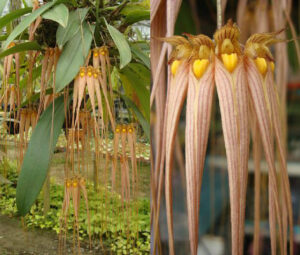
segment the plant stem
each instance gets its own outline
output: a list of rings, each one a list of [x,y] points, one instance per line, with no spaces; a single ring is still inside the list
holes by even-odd
[[[217,27],[219,30],[222,26],[222,5],[221,1],[223,0],[217,0]]]

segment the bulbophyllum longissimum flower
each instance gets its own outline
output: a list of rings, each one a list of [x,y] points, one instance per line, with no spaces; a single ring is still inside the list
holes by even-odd
[[[172,165],[174,142],[182,106],[186,99],[186,128],[185,141],[188,222],[191,254],[196,255],[198,243],[198,221],[201,185],[209,131],[214,90],[215,85],[219,101],[228,168],[231,219],[232,255],[243,254],[244,240],[244,230],[250,134],[249,124],[257,121],[269,170],[269,217],[271,236],[272,255],[276,254],[277,232],[281,254],[286,254],[287,238],[287,225],[283,215],[287,215],[290,228],[292,228],[292,215],[291,198],[282,138],[282,133],[280,123],[280,109],[276,87],[273,80],[274,60],[268,47],[273,43],[280,42],[275,36],[280,32],[274,33],[256,34],[250,37],[243,48],[239,42],[240,30],[231,20],[214,34],[214,42],[208,37],[204,35],[195,36],[186,34],[186,37],[176,36],[162,39],[173,46],[173,50],[170,56],[170,81],[168,85],[168,91],[164,123],[163,145],[162,150],[165,160],[165,188],[170,254],[175,254],[174,245],[172,198]],[[275,139],[279,150],[280,172],[282,183],[284,199],[280,207],[279,188],[276,179],[276,173],[273,140]],[[290,230],[290,249],[292,253],[293,230]],[[155,220],[154,229],[158,226],[158,219]],[[249,113],[253,107],[253,113]],[[154,240],[157,235],[156,230]]]

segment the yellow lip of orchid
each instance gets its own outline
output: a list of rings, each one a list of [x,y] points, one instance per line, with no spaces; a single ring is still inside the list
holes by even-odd
[[[214,34],[214,38],[216,43],[216,53],[218,57],[220,57],[225,67],[229,72],[233,72],[238,64],[239,56],[242,54],[239,42],[240,31],[236,24],[229,20],[226,25],[225,25]]]
[[[94,68],[93,73],[94,78],[98,78],[98,72],[96,68],[95,70]]]
[[[100,46],[99,53],[99,54],[104,55],[102,56],[108,55],[108,48],[106,46],[102,46],[101,48]]]
[[[77,187],[78,185],[78,184],[77,180],[74,180],[72,184],[74,186],[72,187]]]
[[[174,60],[171,65],[171,72],[174,76],[176,74],[179,67],[181,63],[181,61],[179,60]]]
[[[92,76],[93,72],[93,68],[92,67],[88,67],[87,70],[87,74],[90,78]]]
[[[85,67],[81,67],[79,72],[80,76],[80,77],[84,77],[86,73],[86,68]]]
[[[266,73],[268,68],[267,65],[267,60],[266,62],[265,58],[263,58],[257,57],[254,61],[257,67],[257,68],[262,75],[266,75],[264,74]]]
[[[196,59],[193,63],[192,69],[194,74],[197,79],[201,78],[207,69],[209,65],[209,63],[210,63],[208,59]]]
[[[254,34],[248,38],[248,39],[245,45],[245,49],[244,52],[246,56],[254,60],[255,63],[257,68],[262,75],[265,75],[268,70],[268,65],[270,65],[270,69],[271,69],[273,73],[275,69],[274,59],[271,52],[269,48],[270,46],[271,45],[280,42],[284,42],[285,40],[277,38],[277,35],[283,32],[285,30],[283,29],[280,30],[275,32],[267,33],[260,33]]]
[[[256,65],[257,68],[262,75],[265,75],[268,70],[268,64],[269,64],[272,71],[273,73],[275,69],[275,65],[273,61],[268,61],[264,58],[257,57],[254,61]]]
[[[66,185],[68,188],[71,187],[71,183],[72,185],[71,181],[67,180],[66,183]]]
[[[225,54],[221,54],[222,61],[225,67],[229,72],[233,72],[236,67],[238,63],[238,58],[237,53],[226,54],[225,52]]]
[[[95,57],[98,57],[99,56],[99,52],[97,48],[96,47],[93,51]]]
[[[207,36],[203,35],[196,35],[196,36],[188,34],[184,34],[188,37],[188,40],[192,46],[193,48],[190,58],[193,61],[190,61],[190,62],[192,66],[192,70],[194,74],[197,79],[201,78],[207,69],[209,65],[211,57],[213,53],[214,44],[211,39]]]
[[[115,131],[116,133],[120,133],[121,129],[121,126],[119,125],[117,125]]]

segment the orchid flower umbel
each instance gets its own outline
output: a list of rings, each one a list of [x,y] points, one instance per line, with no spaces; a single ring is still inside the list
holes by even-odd
[[[201,185],[209,131],[214,90],[215,85],[219,101],[228,168],[230,199],[231,225],[231,243],[233,255],[243,254],[244,240],[244,230],[250,134],[249,126],[253,121],[257,121],[269,169],[269,216],[271,236],[272,255],[276,254],[277,234],[281,254],[287,254],[287,237],[288,227],[283,215],[288,215],[290,240],[291,244],[290,251],[292,255],[292,243],[293,239],[291,198],[282,138],[282,133],[279,102],[275,84],[273,79],[274,61],[268,46],[281,40],[275,38],[279,32],[275,33],[256,34],[250,37],[243,48],[239,42],[240,30],[230,19],[225,25],[214,33],[214,42],[208,37],[204,35],[193,36],[186,34],[187,38],[176,36],[162,39],[173,46],[173,50],[170,56],[170,75],[164,123],[164,129],[161,168],[165,159],[165,188],[170,254],[174,254],[172,203],[172,173],[173,151],[176,133],[182,107],[186,98],[185,165],[186,169],[187,205],[191,255],[197,255],[199,210]],[[279,150],[280,172],[282,183],[283,201],[280,207],[279,188],[276,179],[275,159],[273,141],[275,139]],[[158,219],[156,214],[154,225],[155,234],[154,243],[157,238]],[[249,113],[250,106],[253,106],[254,114]]]

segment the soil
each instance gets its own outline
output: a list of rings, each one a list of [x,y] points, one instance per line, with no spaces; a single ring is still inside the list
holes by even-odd
[[[0,255],[17,255],[21,254],[32,255],[51,255],[58,254],[58,236],[54,233],[49,231],[45,231],[38,229],[32,229],[28,230],[23,228],[19,219],[14,218],[10,218],[7,216],[0,215]],[[88,244],[81,244],[80,254],[83,255],[91,254],[100,255],[110,254],[109,252],[105,252],[101,246],[93,245],[93,249],[89,251]],[[62,254],[75,254],[79,254],[77,249],[73,252],[73,245],[71,241],[67,242],[65,250]],[[100,240],[97,240],[98,245]]]

